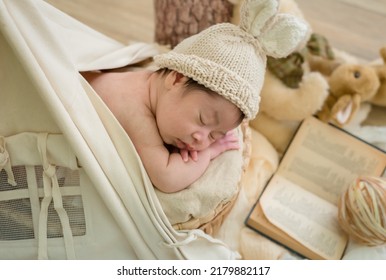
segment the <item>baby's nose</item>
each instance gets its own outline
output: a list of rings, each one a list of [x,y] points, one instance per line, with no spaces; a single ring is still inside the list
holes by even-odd
[[[194,144],[200,147],[200,148],[209,146],[209,137],[208,139],[209,134],[201,131],[202,132],[197,132],[193,134],[194,142]]]

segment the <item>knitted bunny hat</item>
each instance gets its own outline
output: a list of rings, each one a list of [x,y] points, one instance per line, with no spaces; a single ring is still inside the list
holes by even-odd
[[[289,14],[278,14],[278,0],[245,0],[240,11],[240,26],[228,23],[223,23],[214,25],[193,36],[181,41],[172,51],[154,57],[155,62],[159,67],[174,70],[194,80],[229,100],[241,110],[247,119],[254,119],[259,109],[260,93],[264,80],[267,55],[278,58],[288,56],[306,36],[308,25],[299,19]]]

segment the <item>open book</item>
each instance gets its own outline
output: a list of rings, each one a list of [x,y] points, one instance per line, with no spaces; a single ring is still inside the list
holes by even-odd
[[[269,181],[262,194],[247,218],[246,224],[252,228],[303,256],[310,259],[341,259],[348,241],[348,238],[340,228],[338,221],[338,201],[343,191],[360,175],[382,176],[386,167],[386,153],[332,125],[326,124],[311,116],[303,121],[287,150],[276,172]]]

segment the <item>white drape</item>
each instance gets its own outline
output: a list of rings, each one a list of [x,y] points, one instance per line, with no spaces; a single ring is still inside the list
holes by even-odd
[[[62,134],[74,152],[91,184],[83,194],[89,197],[90,214],[88,223],[95,226],[92,234],[87,234],[82,239],[90,238],[93,242],[74,237],[75,257],[80,258],[194,259],[232,259],[236,255],[222,243],[199,231],[176,232],[171,226],[161,208],[150,181],[136,152],[129,138],[106,107],[78,71],[120,67],[154,55],[157,51],[152,45],[140,43],[125,46],[93,30],[42,1],[20,0],[0,0],[0,136],[9,137],[26,131]],[[0,241],[1,252],[16,252],[11,258],[34,258],[34,250],[35,242],[31,241],[30,250],[13,249],[23,246],[5,241]],[[47,242],[48,258],[62,258],[58,243]]]

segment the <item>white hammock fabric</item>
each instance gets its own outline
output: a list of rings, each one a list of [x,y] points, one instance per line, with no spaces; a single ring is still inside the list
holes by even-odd
[[[0,218],[0,259],[208,259],[233,259],[238,256],[221,242],[197,230],[175,232],[162,210],[152,185],[130,140],[107,108],[82,77],[78,71],[115,68],[134,63],[156,54],[156,49],[152,45],[140,43],[125,46],[93,30],[42,1],[20,0],[0,0],[0,169],[5,187],[0,187],[0,208],[10,202],[27,201],[32,229],[30,235],[22,235],[19,227],[9,231],[3,223],[12,225],[17,219],[8,222],[7,216]],[[59,233],[54,230],[55,225],[50,225],[50,221],[58,221]],[[12,204],[15,209],[24,204]]]

